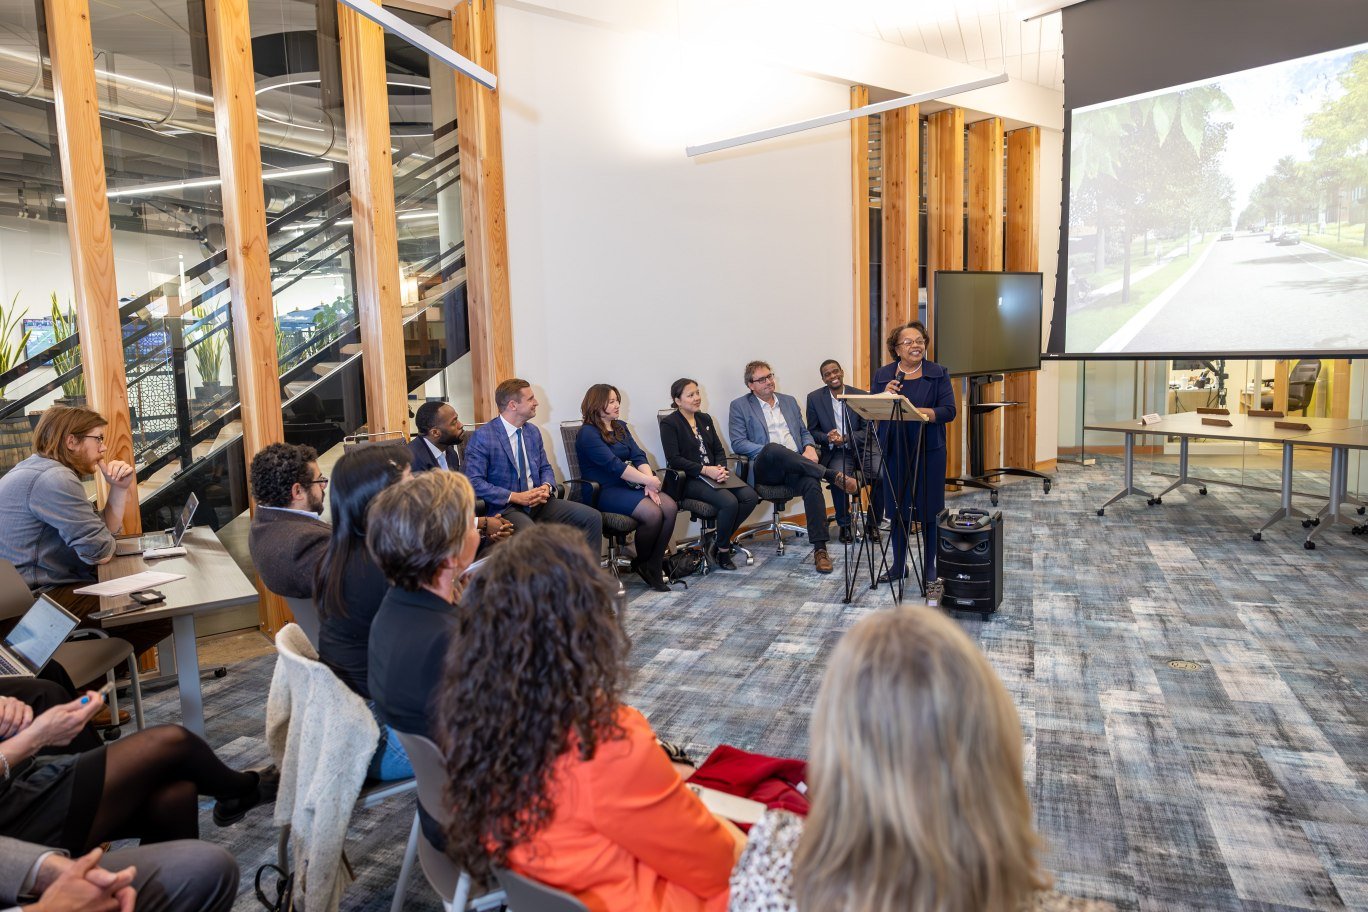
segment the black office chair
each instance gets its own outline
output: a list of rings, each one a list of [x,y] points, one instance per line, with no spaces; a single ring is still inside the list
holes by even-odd
[[[703,558],[702,575],[709,573],[712,566],[712,553],[716,540],[717,510],[708,503],[680,495],[676,498],[679,508],[688,513],[689,521],[698,521],[701,535],[676,542],[676,548],[698,548]],[[748,474],[749,460],[745,457],[727,453],[726,460],[735,462],[732,472],[743,479]],[[734,549],[743,554],[747,565],[754,565],[754,558],[749,550],[739,546]],[[673,413],[675,409],[662,409],[657,412],[657,420],[662,421]],[[682,491],[683,478],[679,487]]]
[[[1288,381],[1288,397],[1287,412],[1301,411],[1304,416],[1312,399],[1321,368],[1320,359],[1301,359],[1290,371]],[[1261,409],[1273,409],[1274,399],[1272,391],[1265,391],[1261,397]]]
[[[761,500],[770,504],[773,509],[769,521],[742,532],[734,538],[733,545],[739,547],[741,542],[766,532],[772,534],[776,542],[776,554],[783,555],[786,549],[783,534],[786,530],[799,536],[806,535],[806,528],[793,523],[783,521],[781,517],[789,501],[799,497],[799,492],[786,486],[755,483],[753,487]]]
[[[560,429],[570,471],[573,477],[565,480],[563,487],[565,497],[599,510],[598,503],[600,487],[597,483],[581,478],[575,442],[583,421],[576,420],[561,422]],[[628,536],[638,528],[638,522],[632,516],[600,511],[603,522],[603,535],[608,542],[607,567],[620,582],[620,569],[630,569],[632,561],[624,555]]]

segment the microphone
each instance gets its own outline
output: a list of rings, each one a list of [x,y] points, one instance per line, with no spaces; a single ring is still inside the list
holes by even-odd
[[[905,372],[901,370],[897,370],[895,380],[901,384],[905,377]]]

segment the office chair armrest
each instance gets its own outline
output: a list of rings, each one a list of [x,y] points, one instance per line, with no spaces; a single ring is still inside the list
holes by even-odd
[[[95,628],[79,628],[74,630],[67,637],[65,642],[74,642],[82,639],[93,638],[109,638],[109,633],[101,629]]]
[[[597,510],[601,487],[599,483],[579,478],[566,478],[557,488],[557,495],[560,499],[564,499],[586,504]],[[585,501],[582,491],[586,485],[589,491],[589,499]],[[571,489],[575,485],[580,486],[578,492]]]
[[[487,502],[482,498],[475,498],[474,510],[476,517],[485,517],[488,513],[488,509]]]
[[[687,480],[686,474],[682,470],[667,468],[657,469],[656,474],[662,481],[662,491],[677,501],[683,499],[683,490]]]
[[[750,458],[739,454],[726,454],[726,459],[735,462],[735,468],[732,472],[743,479],[749,475]]]

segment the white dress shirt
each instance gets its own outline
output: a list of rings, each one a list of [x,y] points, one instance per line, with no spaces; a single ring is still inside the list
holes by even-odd
[[[513,464],[516,471],[518,465],[519,439],[518,434],[519,428],[512,425],[500,416],[499,420],[501,421],[508,437],[509,446],[513,456]],[[523,475],[523,490],[531,490],[530,476],[531,464],[524,444],[522,448],[523,464],[525,468]]]
[[[844,402],[837,398],[837,393],[831,393],[835,426],[836,431],[843,435],[846,433],[844,415]]]
[[[448,451],[440,448],[433,444],[429,438],[423,437],[422,439],[427,446],[434,458],[438,466],[443,469],[450,469],[447,459]]]
[[[770,442],[776,443],[797,452],[798,447],[789,429],[781,409],[779,400],[776,394],[773,405],[766,404],[763,399],[757,398],[760,404]]]

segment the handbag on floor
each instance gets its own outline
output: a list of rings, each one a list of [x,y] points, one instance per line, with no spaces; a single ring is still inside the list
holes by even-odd
[[[264,864],[257,869],[255,876],[255,894],[257,899],[268,912],[293,912],[293,895],[294,873],[286,872],[274,864]],[[269,898],[263,888],[263,877],[269,873],[276,875],[274,899]]]
[[[666,575],[670,580],[678,580],[696,573],[703,567],[704,557],[702,551],[695,547],[691,547],[678,550],[664,558],[664,567]]]

